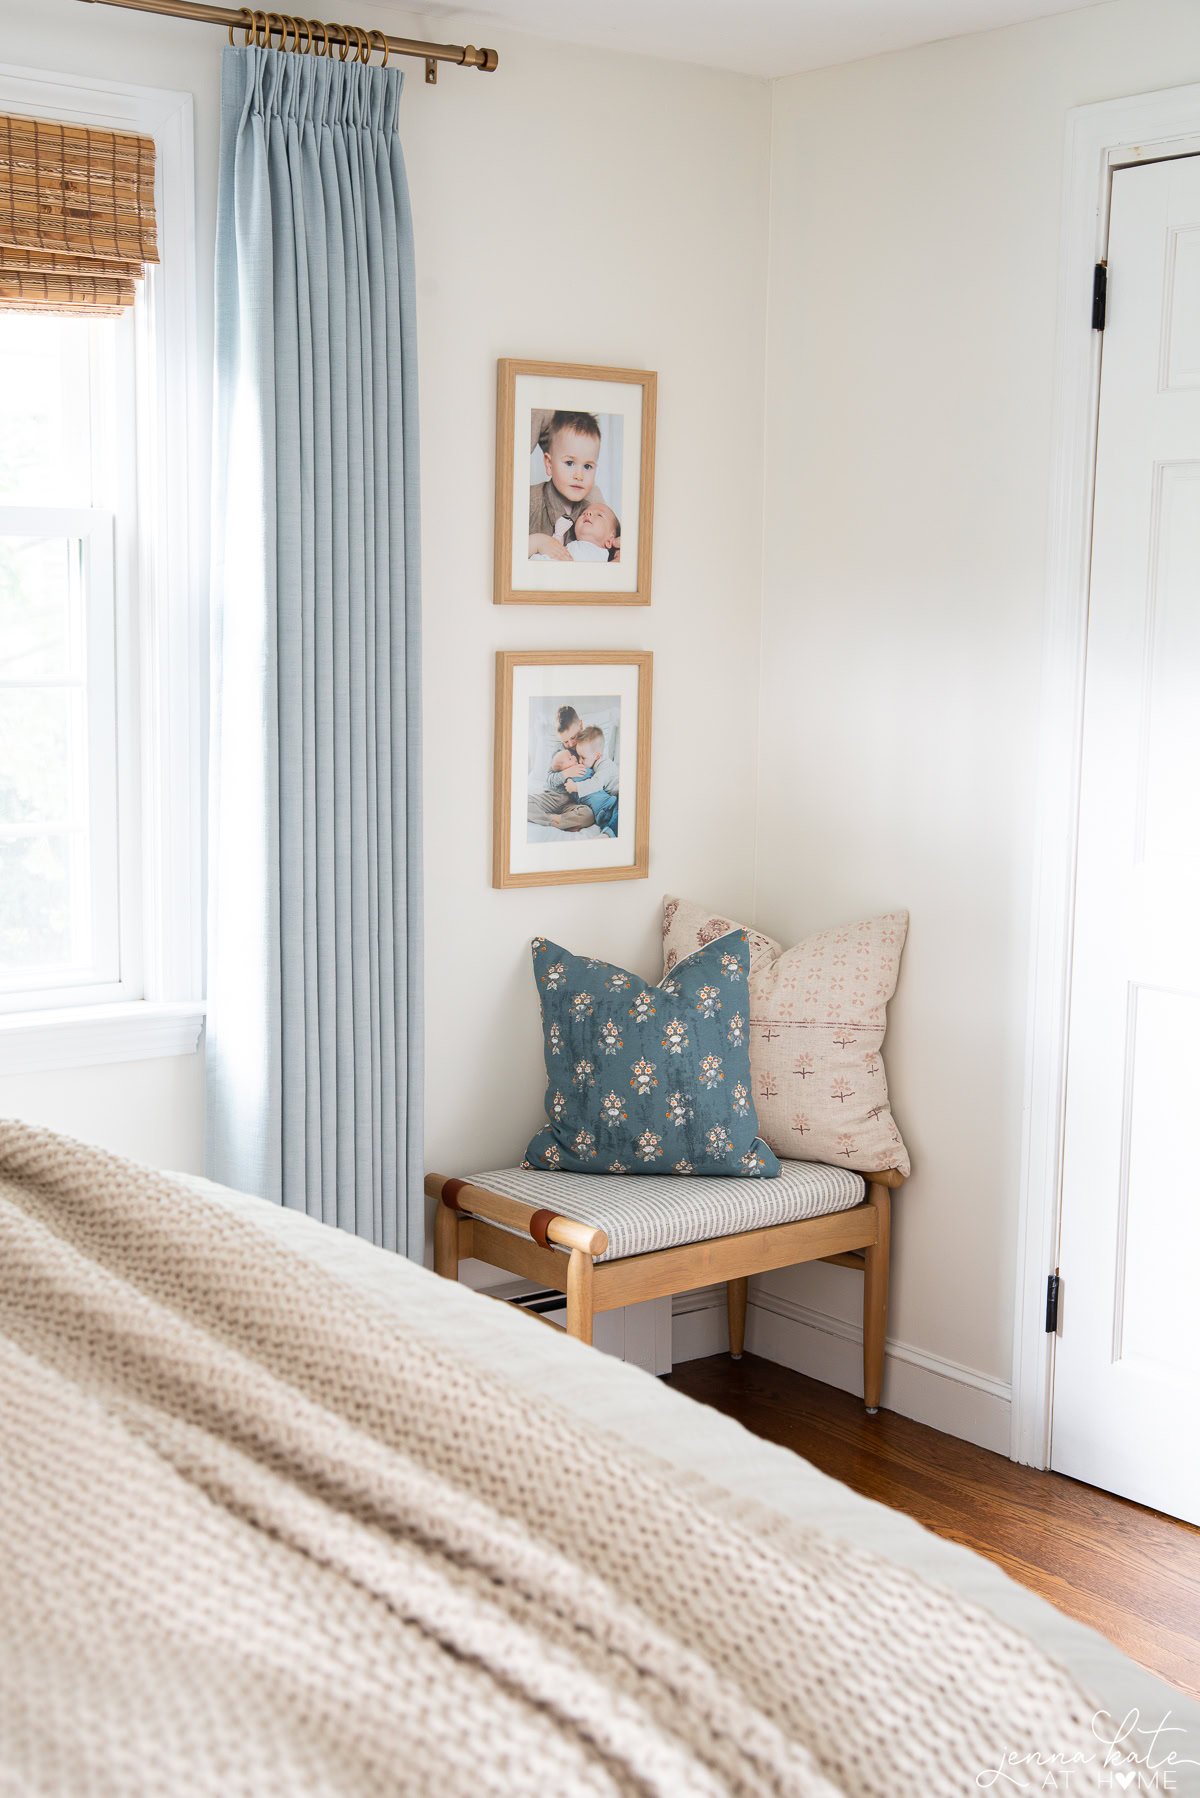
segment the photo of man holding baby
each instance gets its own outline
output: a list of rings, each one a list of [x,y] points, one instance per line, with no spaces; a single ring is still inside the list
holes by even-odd
[[[650,605],[657,377],[652,371],[503,359],[498,362],[496,488],[493,599],[497,605]]]
[[[620,520],[613,506],[605,500],[600,473],[614,495],[621,491],[621,416],[535,407],[530,414],[531,474],[529,505],[529,559],[605,563],[620,560]]]

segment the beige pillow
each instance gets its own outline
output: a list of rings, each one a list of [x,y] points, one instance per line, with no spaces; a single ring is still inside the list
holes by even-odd
[[[886,1024],[886,1005],[895,989],[909,918],[903,910],[819,933],[788,949],[750,928],[749,1049],[760,1135],[780,1157],[836,1164],[867,1172],[893,1168],[908,1176],[910,1160],[890,1110],[881,1050]],[[742,924],[687,901],[667,896],[663,912],[664,976],[683,958]]]

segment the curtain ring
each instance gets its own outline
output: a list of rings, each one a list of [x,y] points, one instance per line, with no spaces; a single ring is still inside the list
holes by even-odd
[[[339,28],[341,35],[341,41],[338,47],[339,61],[343,63],[348,60],[350,47],[350,28],[343,24]]]
[[[361,65],[369,62],[371,52],[366,32],[361,28],[355,27],[356,37],[358,41],[357,60]]]
[[[230,46],[234,46],[234,34],[235,24],[247,32],[253,21],[253,16],[249,8],[243,7],[240,11],[240,15],[238,19],[230,24],[228,28],[228,41]]]
[[[291,22],[295,35],[295,49],[298,54],[307,54],[310,42],[310,38],[307,20],[300,18],[292,18]]]
[[[269,47],[269,37],[266,36],[267,16],[265,12],[254,10],[253,15],[254,34],[253,41],[256,47]]]
[[[319,56],[324,53],[327,42],[327,28],[323,21],[313,19],[305,21],[308,27],[310,48],[312,55]],[[316,41],[320,34],[320,44]]]
[[[387,68],[389,57],[389,46],[387,36],[378,29],[371,29],[367,34],[372,51],[375,47],[375,40],[378,40],[378,46],[382,52],[382,58],[381,67]]]
[[[272,35],[277,31],[280,39],[280,51],[284,46],[286,29],[282,15],[272,12],[266,14],[267,24],[267,42],[266,47],[270,48]]]

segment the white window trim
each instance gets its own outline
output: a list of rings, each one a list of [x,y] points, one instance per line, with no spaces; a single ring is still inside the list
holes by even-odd
[[[1084,680],[1087,635],[1095,448],[1098,419],[1101,343],[1089,320],[1094,266],[1106,255],[1111,177],[1114,168],[1200,152],[1200,84],[1079,107],[1068,114],[1060,273],[1047,601],[1039,746],[1021,1180],[1014,1317],[1011,1457],[1040,1469],[1049,1466],[1054,1336],[1044,1328],[1046,1279],[1056,1266],[1061,1219],[1061,1183]]]
[[[195,222],[193,168],[193,108],[191,95],[0,64],[0,111],[149,135],[156,142],[156,202],[161,264],[148,270],[138,308],[139,549],[137,625],[141,724],[139,809],[141,822],[143,975],[141,1000],[7,1015],[0,1022],[0,1074],[194,1052],[203,1024],[202,920],[203,690],[205,647],[202,633],[208,479],[198,448],[198,385],[195,346]]]
[[[12,1074],[192,1054],[199,1044],[204,1009],[193,1001],[184,1003],[131,1001],[10,1015],[0,1020],[0,1074]]]

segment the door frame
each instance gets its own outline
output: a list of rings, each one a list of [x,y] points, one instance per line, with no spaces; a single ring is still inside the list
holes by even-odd
[[[1060,1234],[1068,1027],[1093,504],[1102,338],[1090,325],[1093,268],[1106,256],[1112,171],[1118,168],[1200,152],[1200,83],[1071,109],[1067,116],[1058,301],[1046,598],[1038,753],[1021,1166],[1014,1312],[1011,1457],[1039,1469],[1049,1466],[1055,1336],[1045,1330],[1046,1279],[1055,1269]],[[1063,1279],[1064,1321],[1070,1312],[1067,1279]]]

